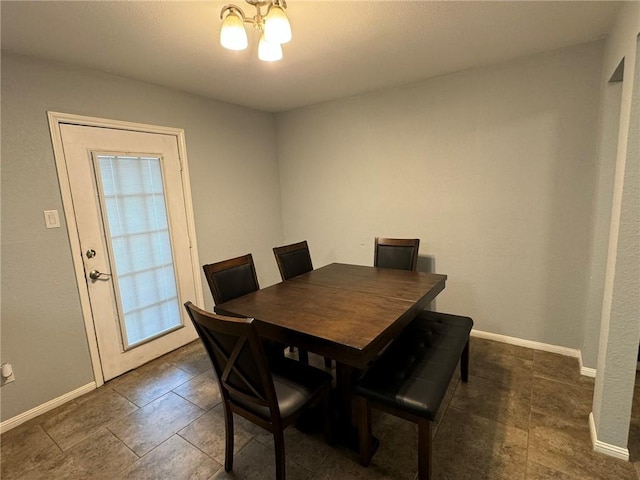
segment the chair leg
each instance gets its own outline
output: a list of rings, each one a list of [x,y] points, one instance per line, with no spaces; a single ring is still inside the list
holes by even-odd
[[[234,433],[233,414],[229,405],[225,404],[223,409],[225,418],[225,463],[224,467],[227,472],[231,471],[233,466],[234,440]]]
[[[469,361],[469,341],[468,339],[461,355],[460,367],[461,369],[461,379],[464,383],[468,381]]]
[[[275,452],[276,472],[276,480],[285,480],[286,476],[285,457],[284,432],[280,425],[280,427],[274,433]]]
[[[431,421],[424,419],[419,419],[418,424],[418,480],[430,480],[431,476],[431,447],[432,443],[431,432]]]
[[[331,398],[331,387],[330,384],[327,388],[325,396],[323,403],[323,408],[324,420],[323,424],[325,440],[328,445],[333,445],[332,419]]]
[[[363,466],[368,467],[372,458],[372,448],[373,440],[371,420],[371,408],[367,400],[362,397],[356,397],[358,416],[359,416],[358,427],[359,434],[360,464]]]

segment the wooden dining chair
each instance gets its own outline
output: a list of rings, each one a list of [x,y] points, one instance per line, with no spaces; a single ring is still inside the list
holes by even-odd
[[[254,292],[260,289],[253,258],[251,252],[249,254],[210,264],[203,265],[203,269],[215,303],[217,305],[234,299],[249,293]],[[270,356],[282,356],[288,345],[269,340],[265,340],[264,344]]]
[[[225,469],[228,473],[233,467],[234,433],[233,413],[237,414],[272,433],[274,438],[276,463],[276,480],[286,480],[284,429],[295,421],[304,410],[312,404],[322,402],[324,413],[324,429],[327,442],[331,441],[329,398],[330,398],[332,375],[317,368],[283,357],[271,363],[267,357],[253,319],[222,316],[207,312],[187,301],[185,307],[203,343],[212,363],[218,382],[221,394],[225,420]]]
[[[236,298],[249,293],[259,290],[259,285],[252,255],[251,253],[231,259],[209,264],[203,265],[203,269],[213,297],[214,301],[216,305]]]
[[[313,266],[307,241],[303,241],[297,243],[273,248],[274,255],[279,269],[282,280],[287,280],[308,272],[313,270]],[[304,350],[298,349],[298,356],[301,361],[308,363],[308,352]],[[330,358],[325,357],[324,362],[326,368],[331,368],[332,362]]]
[[[287,280],[294,277],[313,270],[309,249],[306,241],[302,241],[297,243],[273,248],[274,255],[277,263],[282,280]],[[308,352],[304,350],[298,350],[299,360],[308,363]],[[293,352],[293,347],[290,347],[290,351]]]
[[[273,248],[273,250],[282,280],[287,280],[302,274],[313,270],[312,262],[308,245],[306,241],[302,241],[297,243]]]
[[[375,237],[374,263],[374,267],[387,268],[415,271],[417,266],[418,255],[420,239],[400,239]]]

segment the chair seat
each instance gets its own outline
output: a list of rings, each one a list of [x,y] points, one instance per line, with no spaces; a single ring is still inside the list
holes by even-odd
[[[282,358],[272,363],[271,367],[274,385],[281,417],[284,419],[294,414],[307,404],[309,400],[324,388],[326,388],[327,382],[332,382],[332,375],[319,369],[288,358]],[[253,413],[266,420],[270,419],[271,415],[267,406],[261,406],[234,398],[234,401]]]
[[[355,393],[380,404],[404,411],[412,415],[432,420],[436,415],[452,376],[467,342],[473,323],[470,318],[434,312],[423,311],[370,367],[355,387]]]

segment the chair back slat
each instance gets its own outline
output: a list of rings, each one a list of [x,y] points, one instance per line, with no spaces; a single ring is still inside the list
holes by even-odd
[[[420,239],[401,239],[385,238],[375,237],[374,266],[380,268],[389,268],[413,271],[417,269],[417,264]]]
[[[294,244],[273,248],[274,253],[282,279],[286,280],[308,272],[313,270],[313,268],[308,245],[306,241],[302,241]]]
[[[241,337],[238,341],[227,361],[227,363],[222,373],[221,380],[227,387],[230,391],[234,391],[239,394],[244,394],[248,390],[251,395],[266,403],[266,399],[262,390],[259,391],[256,387],[257,384],[246,377],[238,367],[237,363],[241,356],[243,349],[248,343],[246,337]]]
[[[211,264],[203,265],[203,269],[216,305],[223,303],[246,294],[259,290],[259,285],[253,259],[251,254],[247,254],[239,257]]]

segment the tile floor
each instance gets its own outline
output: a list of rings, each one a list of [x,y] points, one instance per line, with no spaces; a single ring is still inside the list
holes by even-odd
[[[230,475],[223,470],[224,432],[219,394],[209,363],[199,342],[195,342],[107,383],[100,388],[1,435],[1,476],[2,480],[27,479],[270,479],[274,477],[273,445],[269,434],[241,419],[236,420],[234,471]],[[633,462],[624,462],[591,451],[588,422],[594,380],[579,376],[577,360],[553,354],[472,338],[470,380],[466,385],[453,378],[434,432],[434,478],[443,480],[592,479],[640,479],[640,385],[635,399],[630,448]],[[287,472],[289,480],[344,480],[367,479],[412,480],[416,477],[417,434],[414,425],[393,417],[377,414],[373,430],[382,443],[369,469],[360,467],[354,454],[325,444],[322,435],[304,434],[292,427],[286,431]],[[313,361],[322,366],[322,358],[312,356]]]

